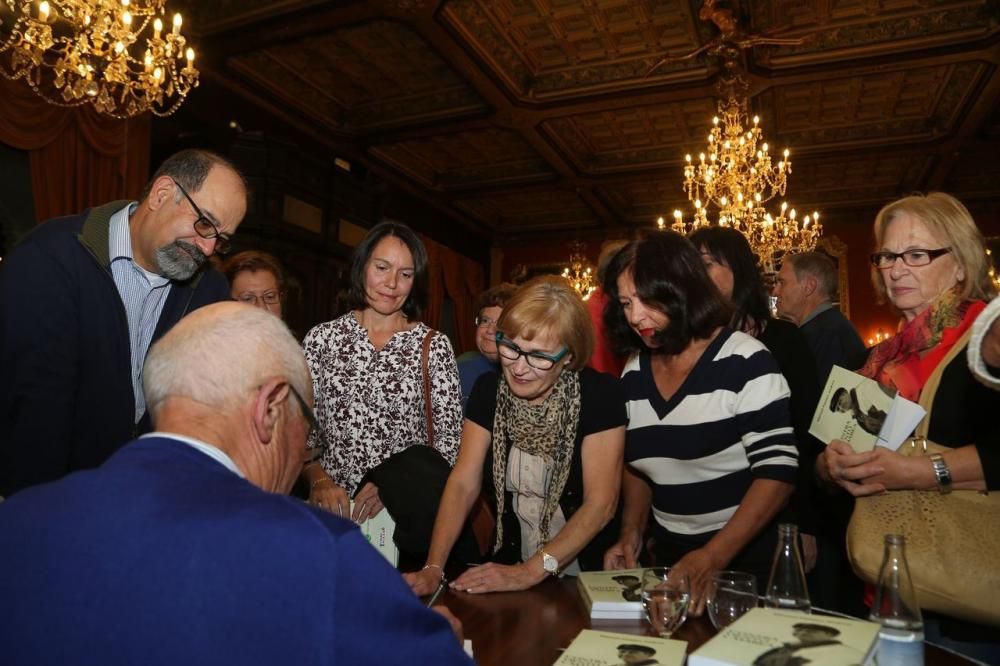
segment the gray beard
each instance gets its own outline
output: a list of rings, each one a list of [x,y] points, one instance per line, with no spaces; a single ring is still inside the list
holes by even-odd
[[[200,251],[195,245],[179,240],[156,249],[155,258],[159,274],[171,280],[184,281],[190,279],[207,260],[207,256]]]

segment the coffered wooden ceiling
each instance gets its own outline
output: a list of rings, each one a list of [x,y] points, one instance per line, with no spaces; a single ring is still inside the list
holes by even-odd
[[[672,61],[645,76],[663,56],[682,56],[720,37],[716,25],[698,19],[703,0],[382,0],[367,2],[319,2],[315,0],[171,1],[185,9],[207,83],[264,108],[333,154],[363,163],[368,169],[426,199],[452,217],[498,242],[573,230],[582,235],[612,235],[630,227],[650,225],[657,215],[688,206],[680,186],[683,153],[702,151],[715,104],[713,86],[720,64],[704,56]],[[747,0],[718,4],[736,11],[742,32],[805,39],[801,46],[753,47],[745,52],[753,108],[772,147],[792,149],[793,169],[787,198],[796,206],[834,216],[857,207],[871,208],[912,190],[945,189],[980,208],[1000,209],[1000,3],[996,0]]]

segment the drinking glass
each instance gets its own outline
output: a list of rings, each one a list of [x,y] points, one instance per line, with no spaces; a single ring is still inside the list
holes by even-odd
[[[707,607],[709,617],[716,630],[722,630],[751,609],[757,606],[756,579],[754,575],[747,573],[735,571],[720,571],[710,579],[708,588]]]
[[[683,624],[686,619],[690,597],[689,580],[687,574],[673,571],[668,567],[655,567],[644,570],[641,597],[649,621],[652,627],[660,637],[668,638]]]

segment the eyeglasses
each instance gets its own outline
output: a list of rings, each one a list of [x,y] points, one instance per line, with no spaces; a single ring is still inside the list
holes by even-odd
[[[522,356],[530,367],[540,370],[549,370],[569,353],[569,348],[565,347],[559,352],[554,355],[538,351],[525,351],[504,336],[503,332],[497,331],[496,338],[499,355],[505,359],[515,361]]]
[[[498,321],[485,316],[480,315],[475,317],[474,322],[477,327],[482,328],[496,327]]]
[[[915,249],[907,250],[901,253],[895,253],[886,251],[875,253],[870,256],[871,263],[878,269],[885,269],[893,267],[897,259],[902,259],[905,265],[912,267],[918,267],[927,265],[937,258],[952,251],[950,247],[935,249]]]
[[[255,306],[259,300],[260,301],[267,305],[274,305],[279,303],[281,299],[281,293],[276,291],[270,291],[260,295],[258,295],[251,292],[247,292],[239,295],[235,300],[245,304]]]
[[[190,196],[184,187],[175,179],[171,179],[190,204],[197,216],[193,225],[196,232],[204,239],[216,239],[215,252],[221,255],[227,254],[231,247],[231,236],[219,231],[217,226],[202,211]]]
[[[304,464],[308,464],[318,462],[329,447],[328,441],[325,437],[323,431],[320,427],[313,411],[307,404],[301,395],[290,382],[289,387],[291,393],[297,401],[301,412],[309,428],[307,435],[307,441],[314,432],[319,440],[319,446],[310,448],[307,452],[307,457]]]

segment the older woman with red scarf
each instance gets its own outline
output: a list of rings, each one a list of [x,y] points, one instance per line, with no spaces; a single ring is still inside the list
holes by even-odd
[[[877,251],[871,256],[875,289],[903,316],[897,335],[873,348],[860,373],[898,391],[904,397],[916,402],[937,365],[946,363],[932,405],[927,439],[950,448],[942,454],[908,456],[879,446],[872,451],[857,454],[847,443],[834,440],[817,459],[817,471],[822,479],[833,482],[856,497],[903,489],[959,489],[992,490],[1000,488],[1000,396],[975,381],[967,366],[965,353],[948,354],[967,345],[967,331],[995,292],[989,274],[983,238],[966,207],[953,197],[939,192],[906,197],[886,205],[876,217],[874,228]],[[955,639],[981,641],[983,633],[965,625],[954,633]],[[942,618],[941,629],[947,636],[947,618]],[[988,654],[995,655],[1000,643],[994,643]]]

